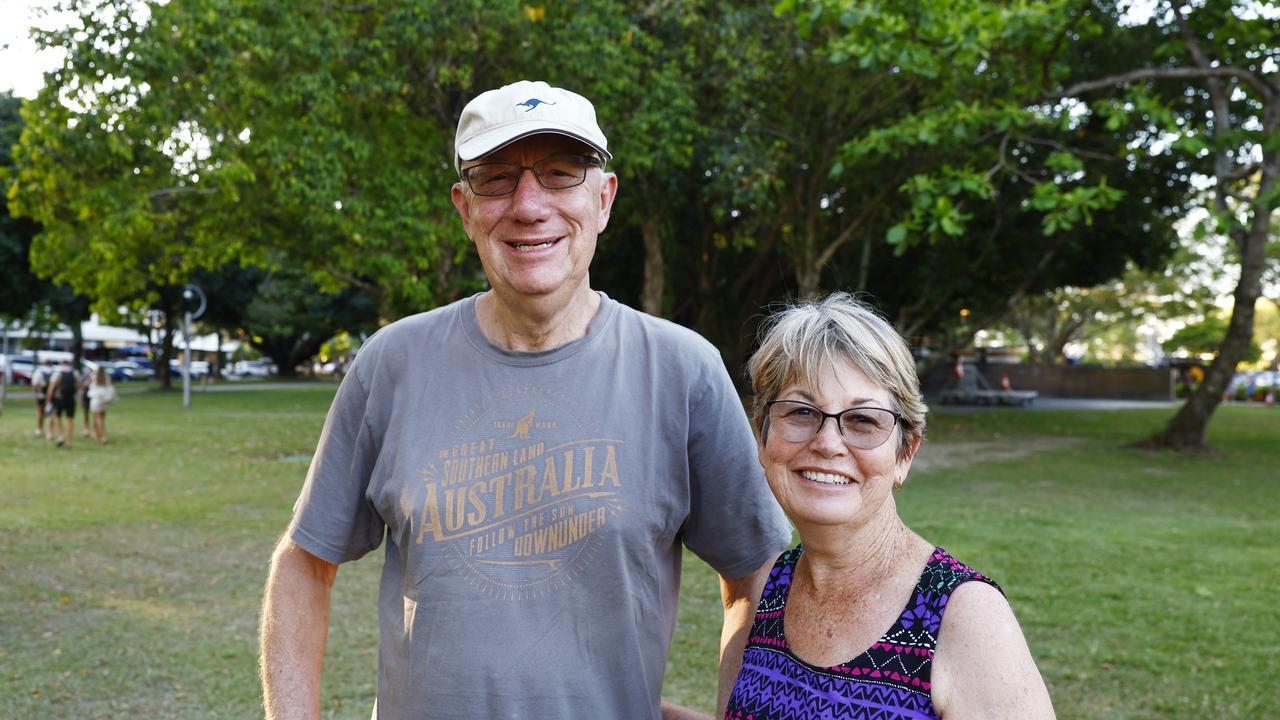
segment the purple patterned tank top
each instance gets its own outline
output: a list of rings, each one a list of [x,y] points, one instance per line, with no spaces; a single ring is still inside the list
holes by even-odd
[[[910,600],[890,629],[864,653],[845,663],[825,668],[809,665],[795,655],[788,646],[782,629],[793,570],[804,548],[798,546],[782,554],[773,567],[759,604],[740,670],[729,700],[725,720],[814,720],[818,719],[867,720],[937,720],[930,693],[932,661],[943,614],[952,591],[965,581],[978,580],[1000,589],[996,583],[959,562],[940,547],[936,548],[919,579]]]

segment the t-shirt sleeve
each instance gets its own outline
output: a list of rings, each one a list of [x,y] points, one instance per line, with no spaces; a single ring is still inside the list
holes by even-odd
[[[381,543],[385,527],[383,519],[366,495],[377,454],[377,447],[367,421],[369,394],[357,371],[358,359],[342,382],[328,414],[302,490],[294,509],[294,516],[288,532],[290,538],[305,550],[329,562],[338,563],[358,559]]]
[[[787,547],[792,535],[790,525],[767,485],[758,460],[755,440],[740,399],[718,355],[703,374],[702,386],[692,392],[688,454],[690,475],[690,514],[683,531],[685,545],[725,578],[738,578],[750,574]]]

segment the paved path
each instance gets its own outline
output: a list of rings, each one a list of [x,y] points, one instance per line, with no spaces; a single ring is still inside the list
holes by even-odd
[[[284,382],[262,382],[240,383],[229,381],[215,383],[205,386],[198,382],[192,382],[191,387],[192,395],[207,392],[228,392],[258,390],[273,390],[320,387],[331,387],[336,389],[337,384],[334,380],[304,380]],[[154,386],[137,386],[126,383],[119,383],[115,385],[119,394],[132,394],[157,391]],[[183,385],[179,379],[173,383],[173,391],[180,393]]]
[[[945,413],[967,413],[1000,410],[1016,411],[1042,409],[1082,409],[1107,410],[1172,408],[1180,405],[1182,401],[1158,401],[1090,398],[1070,398],[1042,396],[1038,398],[1027,408],[1018,408],[1002,406],[946,405],[936,401],[929,404],[930,412]]]

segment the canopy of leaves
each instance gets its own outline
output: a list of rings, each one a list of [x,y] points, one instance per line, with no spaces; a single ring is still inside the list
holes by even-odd
[[[352,287],[375,299],[384,318],[424,309],[482,288],[485,280],[449,203],[453,124],[466,101],[482,90],[531,76],[576,90],[594,99],[621,177],[619,202],[593,269],[595,285],[628,302],[653,287],[638,269],[659,252],[667,315],[703,331],[738,361],[762,307],[776,300],[838,288],[865,291],[910,335],[961,344],[972,329],[1005,316],[1019,299],[1111,281],[1131,266],[1162,268],[1175,248],[1173,224],[1190,203],[1192,174],[1212,171],[1218,141],[1202,130],[1206,99],[1177,84],[1142,83],[1106,97],[1066,91],[1086,80],[1126,73],[1139,58],[1172,67],[1187,57],[1166,23],[1133,24],[1121,2],[785,1],[776,5],[700,1],[516,4],[478,0],[391,0],[381,3],[87,0],[73,3],[81,22],[41,38],[70,52],[29,107],[10,193],[15,209],[43,224],[32,251],[33,267],[108,306],[152,304],[168,289],[231,264],[304,277],[328,296]],[[1258,25],[1236,28],[1230,4],[1216,0],[1194,12],[1198,32],[1216,24],[1246,33],[1230,57],[1261,69],[1274,54]],[[1260,142],[1258,132],[1242,122],[1238,137]],[[1237,110],[1250,113],[1247,88]]]

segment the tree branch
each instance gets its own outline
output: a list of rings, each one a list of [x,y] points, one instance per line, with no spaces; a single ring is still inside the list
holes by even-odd
[[[1250,163],[1250,164],[1238,167],[1237,169],[1223,174],[1220,179],[1228,181],[1241,180],[1261,171],[1262,167],[1261,163]]]
[[[154,200],[168,199],[179,195],[190,194],[198,194],[203,195],[216,194],[218,191],[212,188],[200,188],[185,186],[162,188],[148,192],[148,198]]]
[[[1103,161],[1115,162],[1119,159],[1115,156],[1076,148],[1072,148],[1060,142],[1050,139],[1038,138],[1027,136],[1025,139],[1028,143],[1047,146],[1060,151],[1072,153],[1073,155],[1090,158]]]
[[[1173,67],[1171,68],[1142,68],[1093,80],[1077,83],[1059,92],[1044,96],[1043,101],[1058,100],[1075,97],[1098,90],[1107,89],[1146,80],[1230,78],[1234,78],[1249,85],[1261,94],[1265,100],[1271,101],[1278,92],[1255,74],[1247,70],[1235,67],[1217,67],[1195,68]]]
[[[895,191],[900,183],[901,178],[897,177],[891,182],[882,183],[876,195],[867,202],[862,204],[863,210],[858,217],[851,221],[839,235],[820,252],[815,262],[815,266],[819,269],[823,269],[835,254],[839,248],[849,241],[872,215],[881,209],[881,202],[890,192]]]

